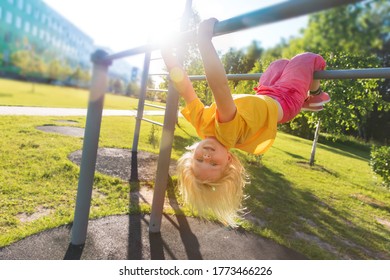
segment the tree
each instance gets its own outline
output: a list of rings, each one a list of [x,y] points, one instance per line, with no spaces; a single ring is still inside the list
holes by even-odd
[[[48,67],[47,75],[49,80],[52,82],[53,81],[63,81],[70,75],[72,71],[70,67],[65,63],[57,59],[54,59],[49,62]]]
[[[11,60],[14,65],[20,69],[20,75],[26,78],[30,76],[44,76],[46,68],[45,64],[40,57],[35,54],[34,51],[30,50],[18,50],[11,55]]]
[[[32,81],[34,77],[42,77],[45,75],[47,66],[41,58],[37,55],[35,53],[33,49],[25,49],[19,50],[11,54],[11,63],[20,69],[20,75],[26,79],[31,78]],[[35,85],[33,81],[32,83],[32,87],[31,91],[34,92],[35,90]]]
[[[294,42],[296,47],[300,48],[304,47],[306,51],[313,51],[323,54],[328,62],[328,69],[341,69],[389,67],[389,41],[390,21],[389,17],[390,11],[390,2],[381,0],[374,0],[360,3],[330,10],[316,14],[310,17],[308,26],[305,30],[302,40]],[[358,136],[367,140],[373,136],[373,120],[388,115],[389,105],[384,102],[389,94],[389,81],[369,80],[345,81],[334,80],[324,82],[332,95],[333,101],[321,115],[325,115],[322,119],[327,130],[334,132],[357,131]]]
[[[328,10],[310,16],[308,26],[302,32],[302,38],[292,38],[287,44],[283,42],[275,48],[265,51],[262,57],[262,64],[266,64],[269,60],[283,57],[289,58],[298,53],[309,51],[322,54],[327,62],[327,69],[344,69],[384,67],[388,66],[389,56],[389,38],[390,22],[389,18],[390,10],[390,2],[381,0],[374,0]],[[332,102],[326,105],[326,109],[319,113],[304,113],[299,115],[291,122],[281,128],[288,130],[296,130],[300,136],[312,137],[312,129],[317,123],[318,118],[321,117],[322,123],[322,130],[332,133],[346,133],[356,135],[367,140],[373,136],[374,119],[387,120],[389,104],[385,103],[387,91],[390,96],[389,81],[372,80],[328,80],[322,82],[324,90],[329,92],[332,97]],[[382,131],[385,124],[381,123]]]
[[[367,126],[374,107],[378,104],[382,104],[383,102],[378,91],[378,79],[338,80],[334,80],[328,80],[323,82],[324,90],[332,93],[332,102],[326,105],[326,110],[319,112],[316,116],[321,118],[323,127],[326,127],[327,132],[334,134],[355,134],[356,131],[358,136],[363,139],[367,139]],[[379,62],[377,57],[373,55],[365,57],[357,56],[350,53],[340,52],[337,54],[329,54],[325,55],[328,67],[332,69],[340,69],[359,68],[373,68],[378,67]],[[309,121],[316,121],[309,117]]]
[[[263,51],[263,50],[259,45],[258,41],[253,41],[248,47],[238,50],[230,47],[229,51],[222,56],[221,60],[224,65],[226,73],[231,74],[245,74],[250,72],[254,67],[256,63],[259,59]],[[240,81],[230,81],[229,83],[233,89],[236,88]]]
[[[90,74],[89,70],[82,69],[81,67],[77,67],[74,71],[68,78],[68,82],[73,85],[75,86],[84,87],[88,84],[91,78],[91,74]]]

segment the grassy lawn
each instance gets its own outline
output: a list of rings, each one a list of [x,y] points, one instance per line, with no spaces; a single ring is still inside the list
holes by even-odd
[[[13,106],[33,106],[44,107],[67,108],[87,108],[88,105],[89,91],[84,89],[77,89],[69,87],[64,87],[40,84],[35,84],[29,83],[10,80],[0,79],[0,106],[4,105]],[[120,95],[110,94],[105,94],[104,108],[109,109],[113,109],[136,110],[138,106],[138,99],[128,97]],[[146,110],[156,110],[152,107],[147,107]],[[165,105],[154,102],[147,102],[159,105]],[[34,86],[34,91],[31,90]]]
[[[246,163],[251,182],[245,190],[248,197],[245,202],[248,214],[242,224],[245,229],[274,240],[303,254],[312,259],[390,259],[390,191],[382,186],[368,165],[369,149],[364,146],[328,142],[318,145],[315,166],[311,167],[307,165],[311,149],[310,141],[279,132],[274,145],[261,161],[251,156],[235,151]],[[58,120],[73,120],[75,126],[81,127],[85,125],[85,117],[42,117],[0,116],[0,248],[35,233],[72,222],[78,181],[79,167],[68,159],[68,155],[82,147],[82,139],[39,131],[34,127],[45,125],[64,125]],[[129,192],[131,187],[128,182],[98,173],[95,178],[90,218],[140,211],[148,212],[150,207],[143,205],[136,209],[129,209]],[[130,117],[103,117],[99,147],[131,148],[135,121]],[[196,139],[194,128],[181,118],[175,133],[172,158],[177,159],[185,147]],[[159,153],[148,141],[152,125],[143,122],[139,149]],[[162,117],[154,117],[155,120],[162,121]]]
[[[273,239],[314,259],[363,258],[361,259],[389,258],[390,192],[378,184],[367,163],[368,153],[345,146],[337,148],[321,144],[317,152],[317,165],[311,168],[306,163],[310,153],[311,142],[285,134],[280,133],[274,146],[264,157],[261,163],[254,163],[253,158],[240,153],[241,157],[247,161],[247,167],[251,177],[251,183],[245,191],[250,196],[246,201],[249,221],[244,222],[243,226],[249,230]],[[0,199],[2,203],[0,209],[0,246],[4,246],[30,235],[43,230],[70,223],[73,219],[75,199],[79,171],[79,167],[68,160],[67,156],[72,152],[81,148],[83,139],[53,134],[49,134],[36,130],[35,126],[48,125],[61,125],[60,119],[74,120],[76,126],[84,126],[85,118],[18,117],[4,116],[0,118],[0,129],[2,133],[0,140]],[[129,183],[99,173],[95,179],[95,190],[92,203],[91,218],[95,218],[108,215],[129,213]],[[105,117],[102,124],[100,146],[109,147],[131,148],[131,142],[135,118],[123,117]],[[182,119],[180,123],[182,129],[177,129],[174,145],[173,158],[177,158],[184,147],[194,139],[194,130]],[[140,149],[158,153],[147,141],[152,125],[145,123],[142,130]],[[149,207],[141,207],[141,211],[149,211]]]

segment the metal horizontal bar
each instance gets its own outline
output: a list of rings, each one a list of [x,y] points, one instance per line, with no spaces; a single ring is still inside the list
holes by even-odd
[[[263,25],[304,15],[347,4],[359,2],[362,0],[315,0],[317,1],[309,0],[292,0],[264,8],[242,15],[218,22],[214,29],[214,36],[222,35],[238,31],[257,26]]]
[[[319,71],[314,73],[313,77],[317,79],[363,79],[386,78],[390,78],[390,68],[367,68],[363,69],[359,69],[339,70],[331,70]],[[259,80],[262,73],[254,73],[250,74],[228,74],[227,77],[230,80]],[[189,75],[190,80],[195,81],[199,81],[206,80],[206,75]]]
[[[250,74],[227,74],[228,81],[229,80],[257,80],[260,78],[261,74],[262,73],[254,73]],[[206,76],[204,75],[191,75],[189,77],[191,81],[201,81],[206,80]]]
[[[162,92],[168,92],[168,90],[162,89],[158,89],[148,88],[147,91]]]
[[[164,58],[160,57],[156,57],[149,59],[152,61],[158,60],[162,60]]]
[[[152,76],[167,76],[170,74],[168,73],[150,73],[147,75]]]
[[[154,124],[159,126],[163,127],[163,124],[146,118],[141,118],[141,120]]]
[[[144,103],[145,106],[154,107],[155,108],[164,109],[165,111],[166,107],[152,104],[148,103]]]
[[[218,36],[254,27],[272,23],[312,13],[343,5],[363,1],[361,0],[296,0],[284,2],[264,8],[216,23],[214,30],[214,36]],[[142,46],[109,55],[101,59],[104,62],[109,62],[113,60],[129,56],[136,55],[162,48],[162,45],[158,44],[148,44]],[[187,42],[192,41],[196,38],[197,30],[191,30],[191,31],[180,33],[177,37],[177,42]]]
[[[331,70],[321,71],[314,73],[314,78],[321,79],[363,79],[386,78],[390,78],[390,68],[368,68],[364,69],[359,69],[337,70]]]

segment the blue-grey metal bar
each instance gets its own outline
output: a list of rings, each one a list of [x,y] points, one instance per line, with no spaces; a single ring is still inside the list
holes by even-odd
[[[138,181],[138,163],[137,158],[139,138],[141,126],[141,122],[143,117],[145,100],[146,98],[147,85],[149,74],[150,60],[151,56],[151,52],[146,52],[144,60],[143,72],[141,82],[140,94],[139,98],[136,122],[133,139],[132,149],[131,170],[130,181]]]
[[[149,226],[149,232],[154,233],[160,232],[165,195],[169,177],[169,169],[171,158],[171,154],[173,143],[175,126],[177,122],[177,115],[179,98],[179,94],[171,82],[169,82],[163,130],[160,145],[160,150],[158,160],[154,190]],[[187,0],[182,19],[180,29],[183,31],[187,30],[191,11],[192,11],[192,0]],[[178,60],[182,63],[184,56],[185,48],[185,44],[182,44],[178,49]]]
[[[104,99],[104,95],[107,88],[107,76],[108,68],[111,63],[100,59],[108,54],[100,50],[94,53],[91,58],[93,63],[92,85],[90,91],[85,130],[84,135],[82,155],[80,170],[74,220],[72,228],[71,245],[84,245],[86,239],[89,215],[96,162],[101,122]]]
[[[359,2],[363,0],[291,0],[288,1],[248,13],[219,22],[214,29],[214,36],[218,36],[254,27],[292,18],[295,17],[308,14],[315,12],[324,10],[338,6]]]
[[[162,109],[165,110],[166,108],[167,107],[152,104],[148,103],[145,103],[145,107],[146,106]]]
[[[390,78],[390,68],[369,68],[365,69],[360,69],[338,70],[330,70],[315,72],[314,74],[314,78],[319,79],[361,79],[384,78]]]
[[[162,127],[164,126],[162,123],[155,121],[145,118],[140,119],[142,120]]]
[[[147,91],[156,92],[168,92],[168,90],[162,89],[158,89],[148,88]]]
[[[291,1],[284,2],[235,17],[218,22],[215,26],[214,31],[214,36],[218,36],[254,27],[272,23],[312,13],[335,7],[363,1],[361,0],[289,0]],[[143,53],[161,48],[162,46],[158,44],[148,44],[114,54],[109,55],[103,59],[109,61]],[[178,41],[194,41],[197,30],[185,31],[178,36]]]
[[[319,71],[314,73],[313,77],[317,79],[362,79],[385,78],[390,78],[390,68],[367,68],[363,69],[359,69],[337,70],[329,70]],[[253,73],[249,74],[228,74],[227,77],[230,80],[259,80],[261,73]],[[188,78],[193,81],[199,81],[206,80],[206,75],[192,75]]]

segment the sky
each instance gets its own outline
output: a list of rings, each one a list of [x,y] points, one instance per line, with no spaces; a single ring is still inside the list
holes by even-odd
[[[88,0],[42,0],[74,24],[93,39],[96,45],[111,49],[113,53],[144,45],[150,40],[156,40],[167,37],[172,31],[177,32],[180,25],[180,18],[184,10],[186,0],[100,0],[96,1]],[[225,52],[230,48],[240,49],[249,46],[253,40],[259,41],[262,48],[271,47],[280,42],[282,38],[288,38],[299,35],[299,30],[307,25],[307,15],[287,20],[221,36],[215,37],[213,41],[217,51]],[[202,20],[213,17],[221,21],[236,16],[285,1],[286,0],[193,0],[192,5],[198,12]],[[142,59],[138,56],[127,61],[136,66],[142,66]],[[153,68],[151,65],[151,73]]]

